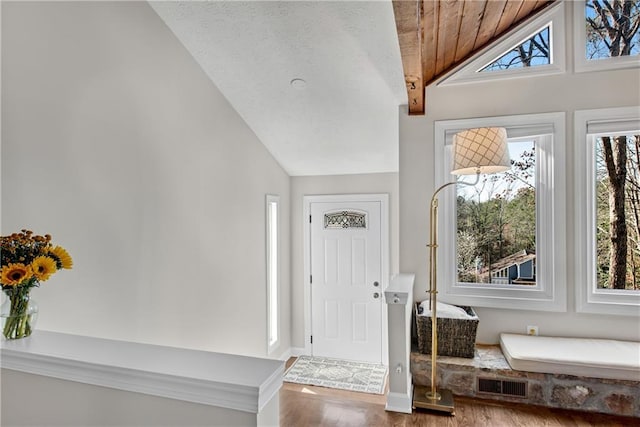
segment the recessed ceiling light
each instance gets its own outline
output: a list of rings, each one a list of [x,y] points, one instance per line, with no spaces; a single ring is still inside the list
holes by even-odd
[[[302,79],[298,78],[294,78],[294,79],[290,81],[290,85],[294,88],[300,90],[304,89],[306,86],[306,81]]]

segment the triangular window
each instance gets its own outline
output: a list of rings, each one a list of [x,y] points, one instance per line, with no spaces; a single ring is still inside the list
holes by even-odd
[[[551,61],[550,36],[550,25],[547,26],[514,48],[505,53],[485,67],[479,70],[481,72],[487,72],[518,68],[533,67],[543,65],[549,65]]]
[[[534,19],[517,28],[444,77],[438,84],[443,85],[485,81],[500,79],[560,74],[565,72],[565,36],[564,31],[565,9],[563,1],[545,11]]]

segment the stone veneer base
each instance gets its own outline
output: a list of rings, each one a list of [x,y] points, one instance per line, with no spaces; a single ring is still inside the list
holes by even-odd
[[[474,359],[450,357],[438,357],[437,373],[439,386],[451,390],[454,395],[458,395],[552,407],[627,416],[640,417],[640,381],[620,380],[518,371],[512,369],[504,357],[499,346],[491,346],[477,345]],[[526,397],[516,397],[482,392],[478,392],[478,378],[485,378],[510,381],[527,381]],[[414,384],[429,386],[431,373],[431,356],[420,353],[414,350],[411,354],[411,369]]]

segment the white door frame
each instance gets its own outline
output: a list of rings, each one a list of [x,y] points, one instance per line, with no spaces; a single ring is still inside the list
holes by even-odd
[[[311,264],[311,229],[309,220],[311,213],[311,204],[322,202],[381,202],[381,258],[382,262],[381,269],[381,295],[384,295],[384,290],[389,286],[390,243],[389,234],[389,194],[351,194],[329,195],[313,195],[303,196],[303,205],[304,271],[304,355],[312,355],[311,332],[311,284],[310,280]],[[388,364],[388,325],[386,304],[383,299],[382,304],[381,330],[382,356],[382,362],[386,367]]]

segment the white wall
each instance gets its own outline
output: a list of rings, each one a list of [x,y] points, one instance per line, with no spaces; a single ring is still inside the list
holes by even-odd
[[[1,420],[4,426],[80,426],[84,427],[169,426],[218,426],[225,427],[236,426],[277,425],[277,422],[262,423],[258,421],[262,414],[253,413],[127,391],[5,369],[2,369],[2,381]],[[273,402],[277,408],[277,395]]]
[[[574,235],[572,218],[579,207],[574,206],[572,192],[574,167],[572,158],[573,116],[575,110],[640,105],[640,73],[638,69],[574,74],[570,71],[562,75],[505,80],[489,83],[479,83],[451,86],[430,86],[426,92],[426,115],[409,117],[405,108],[400,109],[400,271],[416,273],[415,299],[420,300],[426,299],[427,273],[425,245],[428,241],[428,201],[434,190],[434,160],[434,122],[440,120],[550,112],[566,112],[567,146],[567,212],[568,312],[562,313],[476,308],[480,319],[477,339],[481,343],[496,343],[500,332],[525,333],[527,325],[538,325],[542,335],[597,337],[640,340],[640,324],[638,317],[579,314],[575,312],[575,287],[582,284],[573,281],[576,249],[573,244]],[[569,59],[568,70],[573,68]]]
[[[42,234],[49,233],[74,256],[74,270],[60,272],[32,293],[40,306],[39,329],[259,356],[266,355],[265,193],[281,195],[282,247],[282,352],[289,349],[289,178],[270,154],[146,2],[2,2],[2,234],[26,227]]]
[[[399,216],[398,173],[371,174],[291,177],[291,300],[292,304],[291,337],[291,346],[299,349],[305,347],[304,326],[304,273],[303,220],[304,212],[303,198],[307,195],[389,193],[390,227],[390,270],[391,274],[397,273],[399,264],[399,243],[398,220]]]

